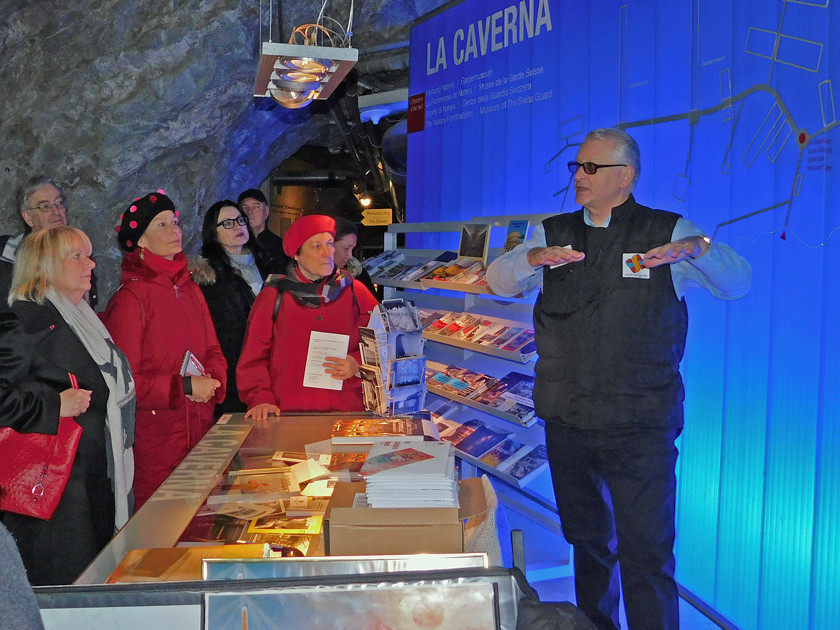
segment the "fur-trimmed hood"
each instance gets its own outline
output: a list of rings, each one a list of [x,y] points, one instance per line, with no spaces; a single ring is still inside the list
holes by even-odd
[[[187,255],[188,269],[194,281],[201,286],[209,286],[215,284],[217,279],[217,275],[207,259],[199,255]]]

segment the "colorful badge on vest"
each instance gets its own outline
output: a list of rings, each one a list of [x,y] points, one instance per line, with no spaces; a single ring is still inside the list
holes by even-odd
[[[622,277],[627,278],[631,278],[650,279],[650,269],[644,267],[643,254],[639,253],[622,253]]]

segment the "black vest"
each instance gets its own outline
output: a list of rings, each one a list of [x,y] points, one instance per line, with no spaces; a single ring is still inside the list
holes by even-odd
[[[608,228],[591,227],[584,223],[583,211],[553,216],[543,222],[547,245],[569,246],[586,254],[585,260],[552,269],[544,267],[543,287],[533,313],[539,359],[536,366],[535,405],[537,414],[544,420],[586,429],[622,426],[682,427],[684,393],[679,367],[684,351],[688,317],[685,302],[676,297],[669,264],[649,270],[650,278],[623,277],[626,254],[643,253],[669,242],[679,215],[639,206],[632,197],[614,210]]]

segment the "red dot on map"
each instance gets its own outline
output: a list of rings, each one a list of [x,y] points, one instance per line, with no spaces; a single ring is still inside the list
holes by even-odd
[[[799,134],[799,142],[800,144],[804,144],[806,141],[807,137],[805,133],[803,132]]]

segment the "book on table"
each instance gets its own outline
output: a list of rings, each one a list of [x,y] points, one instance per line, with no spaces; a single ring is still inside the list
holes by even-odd
[[[486,346],[493,346],[499,338],[510,330],[510,326],[500,323],[495,323],[487,329],[482,335],[474,338],[475,343]]]
[[[372,507],[456,507],[458,494],[454,452],[448,442],[409,442],[398,440],[383,440],[374,443],[362,472],[366,478],[365,491],[368,505]]]
[[[427,384],[430,388],[451,394],[468,398],[474,397],[488,388],[497,381],[494,377],[457,366],[444,366],[443,370],[433,373],[430,378],[427,371]]]
[[[295,517],[284,516],[269,516],[251,521],[246,534],[273,534],[296,535],[315,535],[320,533],[322,528],[323,519],[323,515],[318,515]]]
[[[420,308],[418,311],[418,315],[420,319],[421,326],[424,330],[437,320],[445,315],[446,311],[439,311]]]
[[[422,441],[426,439],[437,440],[439,436],[433,422],[425,418],[399,417],[391,418],[339,418],[335,420],[331,434],[332,445],[371,445],[375,440],[390,437],[409,441],[413,440]]]
[[[446,440],[455,433],[457,429],[461,426],[461,423],[450,419],[444,416],[433,413],[432,416],[440,435],[440,440]]]
[[[496,409],[501,412],[515,416],[521,422],[529,422],[534,416],[534,405],[532,399],[532,395],[534,383],[534,376],[515,372],[511,372],[498,380],[494,385],[473,398],[478,403]]]
[[[293,496],[289,499],[289,503],[285,513],[289,517],[298,517],[319,516],[323,517],[329,504],[329,499],[320,497]]]
[[[225,503],[249,502],[256,503],[275,501],[285,498],[300,491],[300,487],[297,481],[290,473],[278,472],[246,475],[227,475],[222,482],[212,490],[206,501],[207,505],[217,505]]]
[[[307,535],[284,533],[244,532],[238,543],[258,543],[270,545],[270,557],[291,556],[303,557],[311,554],[316,555],[319,547],[320,535]]]
[[[419,443],[397,440],[375,441],[360,471],[361,476],[369,478],[374,475],[378,475],[377,480],[385,478],[406,475],[434,475],[441,476],[447,474],[447,465],[451,450],[451,445],[445,442],[433,441]]]

